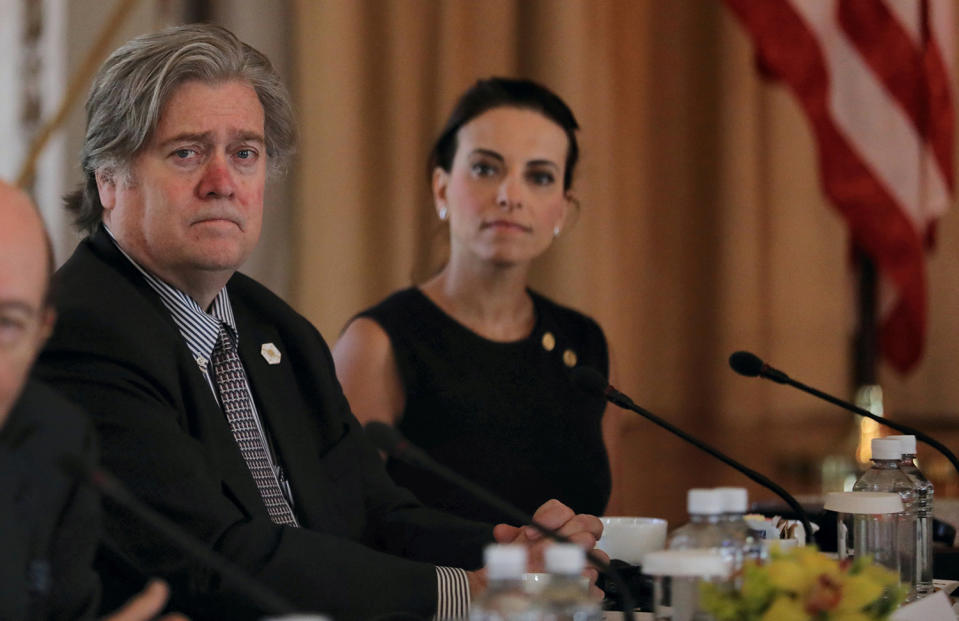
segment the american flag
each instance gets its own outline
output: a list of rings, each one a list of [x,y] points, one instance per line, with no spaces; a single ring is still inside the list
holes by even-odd
[[[724,0],[751,34],[760,67],[767,76],[783,81],[795,94],[809,121],[816,140],[822,187],[849,227],[852,243],[874,261],[880,277],[879,336],[882,355],[900,373],[910,372],[921,358],[926,332],[926,297],[925,250],[931,242],[935,220],[948,209],[955,192],[953,172],[954,108],[951,78],[954,74],[954,0]]]

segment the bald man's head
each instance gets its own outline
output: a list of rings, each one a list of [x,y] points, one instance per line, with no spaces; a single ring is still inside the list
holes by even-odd
[[[26,195],[0,180],[0,427],[5,421],[25,382],[32,363],[52,328],[54,316],[47,299],[52,262],[49,242],[39,214]]]

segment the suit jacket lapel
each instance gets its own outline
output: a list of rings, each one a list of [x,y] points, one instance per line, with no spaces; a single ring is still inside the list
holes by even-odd
[[[341,439],[345,430],[325,417],[309,416],[316,406],[304,400],[304,392],[297,382],[297,370],[290,368],[290,357],[285,354],[283,340],[274,327],[254,322],[241,301],[231,297],[239,335],[239,353],[247,373],[260,415],[274,445],[275,452],[291,483],[295,504],[295,513],[303,525],[308,527],[329,526],[341,516],[328,502],[336,496],[331,489],[332,482],[321,468],[322,456]],[[271,365],[261,351],[262,345],[270,342],[280,351],[280,361]],[[312,430],[320,424],[319,439]]]
[[[191,434],[197,437],[209,450],[208,458],[237,502],[246,509],[248,513],[257,515],[266,514],[266,509],[256,485],[244,460],[224,414],[213,393],[202,374],[198,370],[194,373],[189,373],[190,378],[184,391],[184,400],[195,413]]]
[[[187,431],[203,443],[207,449],[207,458],[212,466],[220,475],[236,501],[250,514],[267,514],[258,490],[243,459],[223,412],[185,343],[175,323],[158,295],[149,285],[137,269],[121,254],[102,226],[90,238],[94,250],[123,275],[151,304],[157,311],[157,324],[143,330],[159,330],[158,338],[175,339],[178,344],[178,364],[180,376],[181,395],[187,417],[179,423],[187,427]]]

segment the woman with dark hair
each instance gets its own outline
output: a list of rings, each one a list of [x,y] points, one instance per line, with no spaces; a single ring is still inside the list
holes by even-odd
[[[610,456],[614,458],[615,420],[604,414],[605,399],[579,391],[568,378],[571,367],[587,365],[609,376],[607,344],[601,328],[591,318],[559,305],[528,288],[529,267],[562,232],[576,203],[570,188],[578,156],[577,123],[566,103],[548,89],[528,80],[493,78],[480,81],[462,95],[432,150],[428,167],[437,217],[449,225],[450,255],[445,267],[426,282],[395,293],[351,319],[333,350],[337,373],[354,412],[362,423],[375,420],[393,424],[412,442],[444,464],[530,513],[549,498],[557,498],[579,513],[603,514],[611,492]],[[411,489],[422,502],[463,516],[498,523],[507,519],[466,493],[422,471],[391,460],[386,464],[395,481]]]

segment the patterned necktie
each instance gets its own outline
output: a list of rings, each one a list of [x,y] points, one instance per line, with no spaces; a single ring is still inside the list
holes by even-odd
[[[234,344],[227,332],[225,324],[221,322],[218,339],[211,356],[211,360],[223,410],[244,460],[252,475],[272,521],[279,525],[298,526],[289,504],[283,494],[267,456],[266,449],[256,424],[251,406],[246,376]]]

